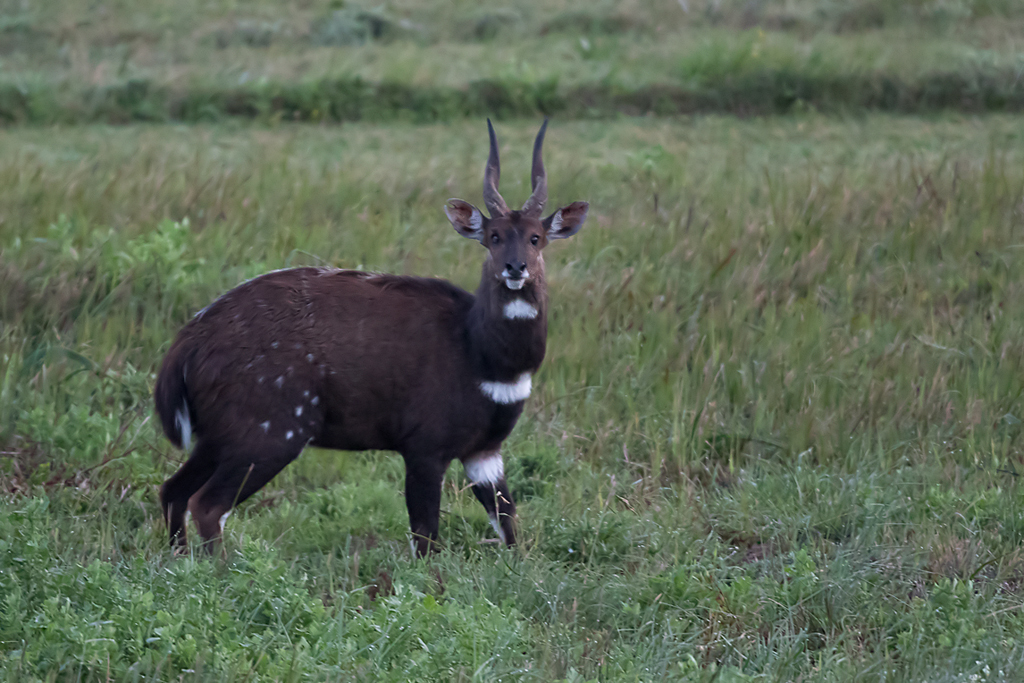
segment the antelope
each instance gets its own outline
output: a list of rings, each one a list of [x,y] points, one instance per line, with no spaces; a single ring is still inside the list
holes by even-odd
[[[516,542],[516,508],[505,477],[501,446],[519,418],[546,349],[548,299],[542,250],[552,240],[568,238],[580,230],[588,212],[587,202],[575,202],[541,218],[549,190],[541,152],[548,120],[541,126],[532,151],[531,194],[519,211],[509,209],[499,192],[500,163],[496,135],[488,119],[489,147],[482,194],[490,218],[464,200],[450,199],[443,211],[459,235],[479,241],[487,250],[475,296],[445,280],[316,267],[301,267],[270,272],[247,281],[218,298],[183,327],[164,358],[153,395],[164,432],[175,446],[192,453],[159,490],[172,548],[179,551],[186,543],[186,512],[190,513],[207,550],[218,544],[230,511],[264,486],[309,445],[333,450],[396,450],[406,463],[405,497],[416,556],[426,555],[437,543],[443,477],[452,460],[459,460],[498,537],[509,547]]]

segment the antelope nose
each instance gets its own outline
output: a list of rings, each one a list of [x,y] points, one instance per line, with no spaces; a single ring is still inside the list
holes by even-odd
[[[517,263],[508,262],[505,267],[509,276],[516,279],[521,278],[526,266],[525,262],[515,262]]]

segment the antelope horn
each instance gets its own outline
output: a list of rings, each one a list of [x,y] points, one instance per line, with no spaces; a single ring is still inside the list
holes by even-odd
[[[532,217],[539,217],[547,200],[547,188],[546,173],[542,158],[542,148],[548,120],[545,119],[536,138],[534,146],[531,176],[532,193],[520,211],[525,215]]]
[[[489,156],[484,176],[483,191],[484,203],[490,214],[491,218],[495,218],[508,214],[509,210],[498,190],[500,175],[500,167],[498,147],[495,133],[490,119],[487,119],[490,144]]]

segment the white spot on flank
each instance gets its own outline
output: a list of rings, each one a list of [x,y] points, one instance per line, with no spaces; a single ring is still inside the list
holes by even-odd
[[[314,406],[318,405],[319,401],[319,397],[318,396],[314,396],[311,400],[311,404]]]
[[[231,513],[231,510],[221,515],[219,521],[220,531],[222,535],[224,532],[225,524],[227,520]]]
[[[303,409],[304,408],[300,405],[295,408],[295,414],[297,417],[302,415]]]
[[[268,432],[271,424],[270,421],[267,421],[260,423],[259,427],[262,427],[265,433]]]
[[[484,381],[480,383],[480,387],[485,396],[496,403],[505,404],[512,404],[527,399],[531,393],[532,379],[530,373],[524,373],[514,382],[498,382]]]
[[[294,437],[294,432],[290,430],[288,431],[287,431],[285,436],[286,440],[290,440]]]
[[[274,383],[276,387],[280,388],[283,386],[284,376],[282,375],[277,378]]]
[[[533,319],[537,317],[538,313],[537,308],[521,299],[515,299],[504,305],[504,314],[506,318],[511,320],[520,319]]]
[[[308,398],[310,393],[307,389],[303,392],[303,396],[306,398]]]
[[[467,478],[474,484],[494,484],[504,479],[503,461],[500,453],[488,453],[466,459],[463,463]]]
[[[314,358],[313,354],[309,353],[311,354],[307,354],[306,358],[309,363],[313,363],[314,359]]]
[[[262,384],[264,382],[264,378],[263,376],[259,376],[257,380],[258,384]]]
[[[271,343],[271,347],[275,349],[278,348],[279,344],[279,342],[275,341]]]
[[[492,527],[493,527],[502,543],[507,544],[506,535],[501,527],[496,515],[491,514],[493,515],[489,515],[489,519]]]
[[[181,438],[182,449],[186,451],[190,449],[192,430],[187,403],[183,400],[182,408],[175,411],[175,422]]]

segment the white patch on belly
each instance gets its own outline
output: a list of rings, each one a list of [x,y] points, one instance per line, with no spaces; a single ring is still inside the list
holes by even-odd
[[[230,515],[232,511],[228,511],[221,515],[219,521],[220,531],[223,536],[226,521]]]
[[[505,304],[504,309],[504,317],[511,320],[520,319],[533,319],[537,317],[539,311],[534,306],[521,299],[516,299]]]
[[[183,401],[182,408],[175,411],[175,422],[181,437],[182,449],[189,452],[191,440],[192,430],[187,403]]]
[[[524,400],[530,396],[532,385],[532,379],[530,373],[523,373],[517,381],[508,383],[484,381],[480,383],[480,388],[486,397],[499,404],[513,404]]]
[[[489,519],[492,526],[498,535],[503,544],[507,544],[506,536],[500,524],[496,515],[489,515]]]
[[[504,479],[504,469],[501,454],[494,452],[471,457],[463,462],[464,467],[467,478],[474,484],[494,484]]]

